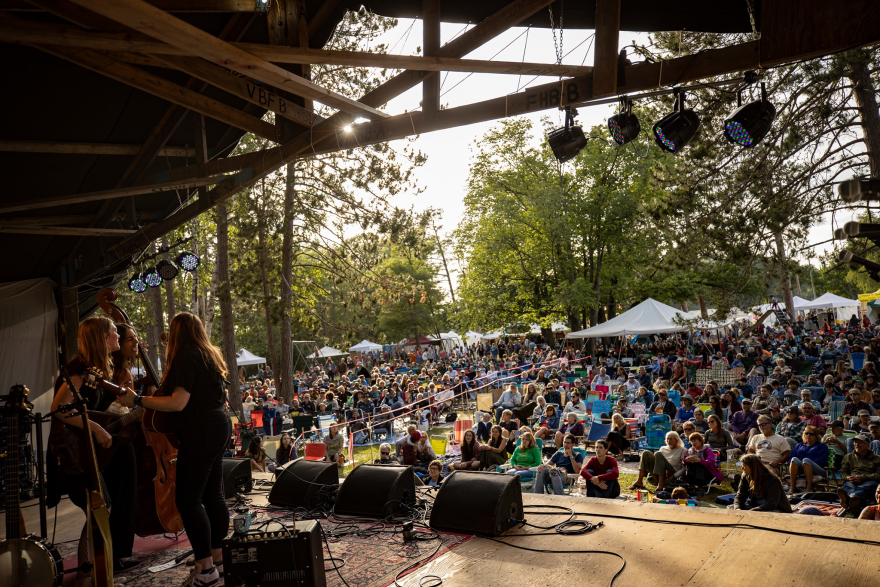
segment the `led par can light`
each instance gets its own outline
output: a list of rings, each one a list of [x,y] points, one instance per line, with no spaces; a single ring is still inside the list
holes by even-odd
[[[672,153],[678,153],[685,147],[696,134],[700,127],[701,121],[698,115],[691,109],[683,109],[684,95],[680,92],[676,92],[676,109],[652,126],[656,144],[661,148]]]
[[[128,283],[129,288],[132,292],[139,293],[143,293],[147,290],[148,286],[141,272],[133,274]]]
[[[613,140],[619,145],[624,145],[637,137],[641,130],[639,119],[631,112],[631,100],[624,98],[622,110],[608,119],[608,128]]]
[[[183,251],[178,256],[176,260],[177,266],[182,269],[189,272],[195,271],[200,266],[200,258],[194,253],[190,251]]]
[[[751,148],[757,145],[766,135],[769,131],[775,118],[776,112],[774,105],[766,99],[765,86],[763,82],[761,88],[762,98],[738,107],[724,121],[723,132],[728,141],[746,148]],[[741,99],[738,95],[738,104]]]
[[[155,266],[148,269],[143,275],[145,283],[150,287],[159,287],[163,283],[163,279],[157,270]]]
[[[167,281],[172,280],[179,274],[179,269],[175,263],[171,260],[163,259],[156,266],[156,270],[162,279]]]

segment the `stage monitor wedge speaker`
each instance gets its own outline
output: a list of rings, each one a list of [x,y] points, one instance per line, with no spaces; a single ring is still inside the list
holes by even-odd
[[[523,516],[523,505],[520,476],[488,472],[466,471],[455,471],[444,480],[435,498],[430,519],[430,526],[437,530],[494,537],[499,535],[515,525]]]
[[[244,493],[252,491],[253,487],[250,458],[224,458],[222,464],[224,495],[226,499],[233,497],[238,493]]]
[[[269,504],[287,507],[304,507],[308,510],[333,501],[333,490],[339,483],[339,469],[336,463],[328,462],[309,461],[304,458],[300,458],[287,463],[276,470],[274,483],[268,497]]]
[[[411,466],[371,465],[357,466],[347,477],[340,487],[333,514],[376,519],[383,519],[400,511],[402,503],[415,504],[415,476]]]

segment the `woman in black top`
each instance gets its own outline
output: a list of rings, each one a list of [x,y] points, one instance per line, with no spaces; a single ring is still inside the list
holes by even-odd
[[[162,385],[171,394],[158,397],[141,397],[130,393],[119,399],[128,406],[140,405],[153,410],[171,413],[174,432],[179,442],[175,499],[194,552],[196,563],[189,583],[194,587],[217,585],[222,567],[221,543],[228,533],[229,514],[223,493],[222,461],[224,451],[232,432],[231,422],[224,409],[226,398],[224,384],[228,371],[219,349],[211,344],[200,319],[193,314],[186,312],[175,315],[170,324],[165,369]]]
[[[113,396],[100,390],[84,386],[81,376],[90,368],[101,370],[110,381],[115,380],[111,353],[120,349],[120,334],[110,318],[94,316],[83,321],[78,330],[79,352],[66,366],[71,380],[87,402],[89,410],[107,411],[114,402]],[[110,511],[110,522],[113,542],[114,570],[118,572],[135,565],[128,561],[122,561],[118,552],[130,557],[132,544],[136,493],[136,483],[131,445],[123,445],[118,448],[110,462],[100,475]],[[50,470],[50,499],[58,499],[66,492],[72,502],[85,511],[87,507],[86,490],[92,490],[90,476],[85,474],[70,474],[61,469],[52,468],[52,463],[58,463],[57,459],[49,458],[47,465]],[[56,391],[52,405],[53,413],[59,406],[73,402],[73,394],[59,376],[55,384]],[[96,444],[105,449],[111,446],[113,439],[103,427],[92,420],[89,425]],[[50,427],[54,430],[69,426],[82,429],[82,418],[56,413]],[[83,526],[78,551],[78,561],[80,565],[91,560],[88,543],[87,525]],[[84,580],[90,574],[81,570],[77,575],[77,579]],[[123,535],[123,529],[130,526],[130,536]]]
[[[270,472],[274,472],[279,468],[291,461],[297,459],[298,455],[291,438],[289,434],[285,433],[281,437],[279,446],[276,450],[276,453],[274,463],[268,465],[268,469]]]

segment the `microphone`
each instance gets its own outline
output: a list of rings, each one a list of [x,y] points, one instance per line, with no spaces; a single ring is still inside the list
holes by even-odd
[[[880,274],[880,264],[869,260],[857,255],[855,255],[850,251],[845,249],[838,252],[838,261],[845,263],[849,263],[863,266],[867,270],[869,274],[874,275]]]

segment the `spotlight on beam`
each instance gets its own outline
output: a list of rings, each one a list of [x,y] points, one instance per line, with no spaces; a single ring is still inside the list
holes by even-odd
[[[617,144],[622,146],[636,138],[641,130],[640,124],[638,118],[631,112],[632,102],[626,96],[622,100],[622,106],[621,111],[608,119],[608,127],[611,134],[612,138]]]
[[[757,145],[769,131],[776,114],[775,106],[767,100],[765,85],[762,81],[761,86],[761,99],[741,106],[741,92],[737,97],[738,108],[729,115],[724,121],[724,135],[728,141],[746,148],[751,148]]]
[[[570,106],[565,108],[566,116],[564,128],[554,130],[548,133],[547,138],[554,155],[560,163],[564,163],[574,158],[588,143],[581,126],[573,126],[574,118],[577,114],[577,110]]]
[[[880,264],[866,259],[863,257],[855,255],[850,251],[845,249],[838,252],[838,260],[842,263],[850,263],[864,267],[872,278],[873,279],[878,280],[877,276],[880,275]]]
[[[675,92],[676,98],[673,112],[669,114],[653,125],[653,130],[655,137],[655,141],[660,148],[672,153],[679,153],[695,135],[700,128],[701,120],[692,109],[684,109],[684,93],[678,88]]]
[[[180,273],[176,263],[170,260],[162,259],[156,266],[156,270],[163,280],[173,280]]]
[[[144,293],[147,289],[147,285],[141,272],[136,272],[138,273],[133,274],[128,283],[128,285],[131,291],[137,293]]]
[[[833,231],[833,240],[846,240],[847,236],[843,228],[838,228]]]
[[[880,178],[873,178],[861,179],[857,178],[838,183],[838,194],[842,200],[848,203],[854,203],[863,200],[875,200],[880,199]]]
[[[176,260],[177,267],[189,272],[195,271],[200,266],[200,258],[195,253],[188,251],[183,251],[178,256]]]
[[[148,269],[144,274],[144,280],[149,287],[159,287],[163,283],[163,279],[159,273],[158,274],[157,268],[154,266]]]

